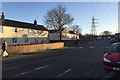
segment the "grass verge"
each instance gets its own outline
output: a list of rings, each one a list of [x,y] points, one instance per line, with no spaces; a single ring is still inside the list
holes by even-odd
[[[70,48],[68,47],[62,47],[60,48],[52,49],[48,49],[40,51],[30,52],[26,53],[14,54],[9,54],[8,57],[12,57],[24,55],[37,54],[44,52],[50,52],[56,50],[65,49],[66,48]],[[1,58],[7,58],[7,56],[4,57],[4,56]]]

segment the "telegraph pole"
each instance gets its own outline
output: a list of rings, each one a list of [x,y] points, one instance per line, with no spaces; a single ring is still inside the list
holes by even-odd
[[[91,32],[89,32],[93,35],[97,35],[97,33],[96,26],[97,28],[96,24],[97,22],[94,21],[96,20],[98,20],[93,17],[92,19]]]

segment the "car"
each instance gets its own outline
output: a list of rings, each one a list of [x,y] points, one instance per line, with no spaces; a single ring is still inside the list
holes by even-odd
[[[116,43],[117,42],[115,38],[113,38],[109,41],[112,43]]]
[[[109,51],[105,51],[105,53],[103,57],[104,69],[108,72],[111,70],[120,71],[120,42],[112,44],[112,46],[107,50]]]
[[[101,37],[97,37],[98,40],[101,40],[103,38]]]
[[[110,39],[111,41],[111,37],[107,37],[109,41]]]

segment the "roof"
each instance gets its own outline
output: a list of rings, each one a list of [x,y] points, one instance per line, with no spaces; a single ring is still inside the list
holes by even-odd
[[[5,19],[6,20],[2,21],[2,24],[5,26],[16,27],[23,28],[27,28],[39,30],[48,31],[48,29],[46,29],[43,25],[39,25],[35,26],[34,24],[23,22],[11,20]]]
[[[70,34],[75,34],[74,31],[69,31]]]
[[[116,42],[118,43],[113,43],[113,45],[120,44],[120,42]]]
[[[58,33],[59,29],[53,29],[48,31],[50,31],[50,33]],[[62,32],[64,29],[63,27]]]

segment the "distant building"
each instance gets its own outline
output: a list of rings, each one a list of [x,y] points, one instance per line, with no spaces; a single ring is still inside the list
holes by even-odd
[[[63,30],[62,28],[62,40],[75,40],[79,39],[79,35],[76,34],[72,31],[69,32],[68,30],[64,28]],[[50,34],[50,40],[60,40],[59,31],[58,29],[54,30],[49,30]]]
[[[1,17],[2,23],[2,25],[0,27],[0,40],[1,44],[5,39],[9,45],[18,44],[22,44],[37,43],[41,43],[45,42],[43,43],[47,43],[49,42],[48,35],[48,29],[47,29],[42,25],[37,25],[37,21],[35,20],[34,19],[34,24],[23,22],[13,20],[5,19],[4,13],[3,12]]]

